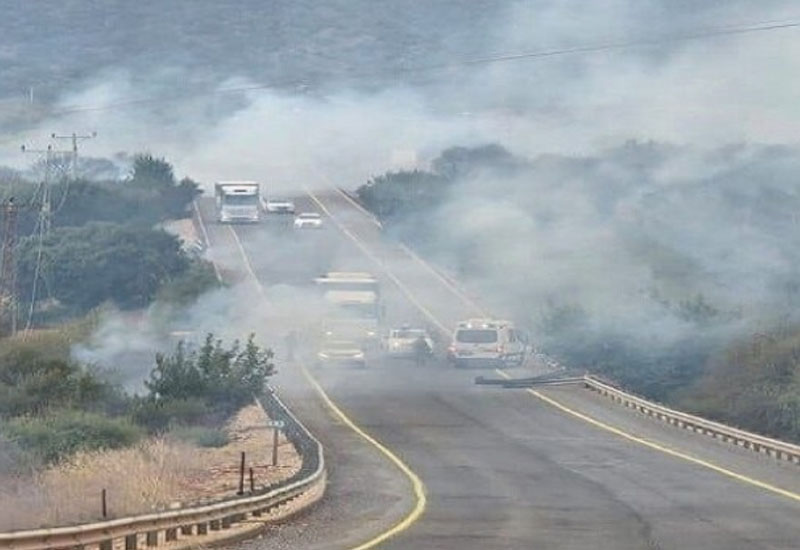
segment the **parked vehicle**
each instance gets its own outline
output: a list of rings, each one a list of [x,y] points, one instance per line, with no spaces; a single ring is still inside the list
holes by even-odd
[[[304,212],[297,215],[294,220],[294,229],[322,229],[322,220],[319,213],[311,212]]]
[[[407,325],[400,328],[390,330],[384,344],[384,351],[389,357],[400,358],[408,358],[413,357],[418,350],[420,339],[424,342],[430,355],[433,351],[434,345],[433,340],[426,329],[418,328],[412,328]]]
[[[322,341],[317,357],[319,364],[323,365],[328,364],[347,364],[362,367],[366,367],[366,354],[359,343],[351,340],[326,339]]]
[[[485,319],[470,319],[459,323],[453,334],[452,342],[448,350],[449,359],[458,367],[473,366],[496,367],[503,367],[524,364],[528,347],[528,340],[526,335],[514,327],[513,323],[505,320]]]
[[[295,214],[295,205],[292,200],[284,198],[267,198],[264,202],[264,210],[269,214]]]

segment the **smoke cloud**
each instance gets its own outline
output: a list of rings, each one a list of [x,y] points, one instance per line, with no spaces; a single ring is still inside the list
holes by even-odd
[[[579,303],[597,322],[645,335],[679,335],[693,328],[669,307],[700,295],[737,327],[761,322],[795,303],[797,174],[800,115],[794,91],[800,88],[800,42],[794,29],[644,45],[584,54],[417,71],[406,69],[509,52],[538,51],[666,38],[695,31],[791,18],[792,1],[679,3],[619,0],[588,5],[584,2],[542,0],[534,2],[504,2],[474,12],[475,20],[447,19],[442,6],[410,8],[400,26],[420,25],[424,41],[433,26],[444,37],[436,48],[411,48],[409,39],[379,34],[370,47],[352,48],[333,32],[330,57],[304,57],[295,75],[287,66],[268,75],[237,65],[233,73],[217,62],[200,79],[192,68],[156,64],[144,78],[132,65],[100,70],[60,96],[55,110],[91,106],[43,121],[16,136],[25,141],[64,127],[96,130],[100,137],[85,148],[94,156],[111,158],[121,151],[150,151],[175,163],[178,171],[209,185],[216,179],[257,179],[269,193],[287,194],[334,185],[352,188],[389,169],[424,168],[443,150],[454,145],[502,144],[525,164],[514,173],[476,172],[454,184],[447,202],[426,220],[433,237],[422,245],[429,254],[456,269],[454,253],[469,246],[473,267],[460,275],[495,299],[497,308],[529,321],[535,311],[553,300]],[[185,320],[187,327],[263,325],[233,305],[255,291],[236,287],[201,299]],[[81,358],[98,361],[130,346],[155,345],[151,327],[123,342],[111,319],[88,349],[75,351]],[[309,273],[289,266],[272,299],[298,300],[288,282]],[[277,242],[263,243],[263,262],[292,262]],[[0,163],[21,167],[19,156],[4,150]],[[395,55],[393,43],[414,55]],[[177,82],[194,82],[200,95]],[[318,265],[336,263],[337,251]],[[230,94],[228,89],[266,86]],[[130,103],[151,96],[160,101]],[[303,40],[306,32],[284,41]]]

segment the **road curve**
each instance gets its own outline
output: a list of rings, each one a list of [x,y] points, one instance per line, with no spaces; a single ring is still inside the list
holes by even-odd
[[[606,549],[661,548],[746,549],[755,548],[796,549],[800,540],[799,503],[630,441],[579,420],[522,391],[480,388],[471,383],[476,372],[455,371],[439,363],[420,368],[399,362],[378,361],[362,372],[332,367],[313,372],[333,399],[363,428],[398,453],[425,482],[428,493],[427,513],[413,526],[381,548],[587,548]],[[323,238],[332,252],[327,261],[330,267],[379,271],[386,281],[388,308],[394,319],[449,325],[469,314],[470,305],[456,299],[450,289],[397,245],[383,240],[377,227],[342,196],[329,190],[302,205],[332,214],[345,233],[328,230]],[[570,406],[639,437],[651,440],[800,494],[799,469],[703,439],[635,415],[575,388],[548,392]],[[246,254],[256,258],[272,228],[264,226],[236,228]],[[254,272],[266,285],[275,281],[275,267],[268,262],[254,262]],[[300,535],[292,541],[293,547],[314,547]],[[319,259],[298,253],[297,267]],[[347,542],[331,539],[328,547],[348,548]],[[304,234],[298,248],[313,251]],[[412,301],[423,303],[428,313],[418,311]],[[529,365],[523,373],[534,371],[537,365]],[[290,233],[278,238],[293,239]]]

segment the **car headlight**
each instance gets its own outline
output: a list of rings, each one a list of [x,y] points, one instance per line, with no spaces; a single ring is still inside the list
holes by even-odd
[[[358,352],[352,356],[354,357],[352,358],[359,359],[363,359],[364,357],[364,353],[362,352]]]
[[[374,331],[367,331],[367,336],[372,337],[376,336],[376,332]]]
[[[390,344],[391,348],[396,349],[400,347],[400,346],[399,342],[393,342]]]
[[[319,352],[318,355],[319,358],[323,359],[327,359],[329,358],[328,354],[327,354],[323,352]]]

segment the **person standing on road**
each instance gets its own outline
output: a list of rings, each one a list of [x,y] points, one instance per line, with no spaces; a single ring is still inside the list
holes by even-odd
[[[427,359],[431,352],[431,350],[426,339],[422,334],[414,342],[414,353],[415,363],[419,366],[425,365]]]

